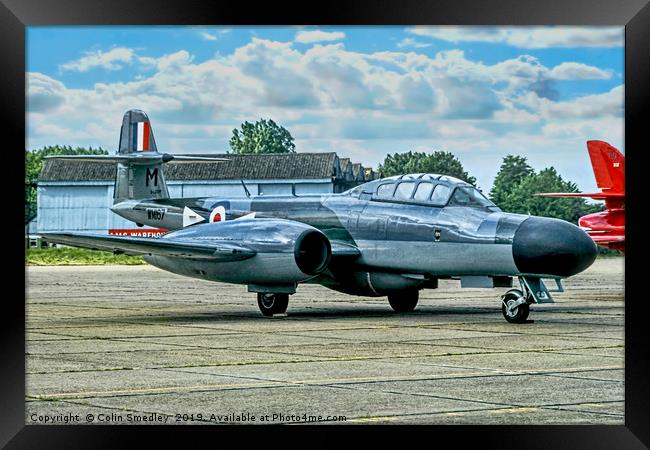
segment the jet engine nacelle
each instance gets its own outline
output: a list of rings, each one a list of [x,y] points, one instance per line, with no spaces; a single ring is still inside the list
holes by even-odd
[[[420,278],[414,278],[401,274],[378,272],[370,272],[352,271],[340,272],[336,271],[336,279],[322,279],[321,283],[334,290],[348,294],[353,295],[373,297],[384,296],[394,292],[398,292],[411,289],[419,289],[425,286],[433,288],[437,287],[437,280],[431,281]]]
[[[254,256],[244,256],[238,261],[228,261],[192,259],[179,260],[161,256],[145,256],[146,261],[153,265],[178,274],[214,281],[272,287],[292,285],[305,281],[321,273],[327,268],[331,255],[331,245],[327,237],[318,229],[302,223],[279,219],[240,219],[236,220],[197,225],[169,233],[161,238],[186,239],[191,242],[220,243],[234,244],[254,251]]]

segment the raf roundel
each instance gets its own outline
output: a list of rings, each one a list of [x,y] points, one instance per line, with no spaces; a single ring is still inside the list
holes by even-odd
[[[218,206],[212,211],[210,215],[209,220],[210,223],[214,222],[218,222],[225,221],[226,219],[226,212],[224,207],[222,206]]]

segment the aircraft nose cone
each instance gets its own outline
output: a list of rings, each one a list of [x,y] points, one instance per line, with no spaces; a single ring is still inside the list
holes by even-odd
[[[516,266],[523,273],[528,273],[552,275],[563,277],[571,276],[581,272],[590,266],[595,260],[597,253],[597,246],[585,232],[576,226],[563,220],[539,217],[530,217],[521,223],[514,235],[513,242],[513,255]]]

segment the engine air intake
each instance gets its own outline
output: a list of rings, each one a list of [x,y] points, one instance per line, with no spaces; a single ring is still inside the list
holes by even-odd
[[[315,230],[307,230],[300,235],[296,242],[294,253],[297,266],[304,273],[310,275],[317,275],[323,272],[328,266],[331,255],[331,246],[327,237],[320,232]]]

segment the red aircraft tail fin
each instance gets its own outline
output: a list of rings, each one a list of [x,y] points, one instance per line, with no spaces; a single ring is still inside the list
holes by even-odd
[[[543,193],[534,195],[549,197],[578,197],[591,198],[595,200],[605,200],[607,209],[617,209],[623,207],[625,199],[625,159],[623,154],[614,147],[604,141],[592,140],[587,142],[588,150],[597,185],[602,191],[598,193]]]
[[[614,147],[603,141],[591,140],[587,142],[588,150],[597,184],[599,188],[603,189],[608,193],[617,193],[624,194],[625,190],[625,159],[623,154]]]

